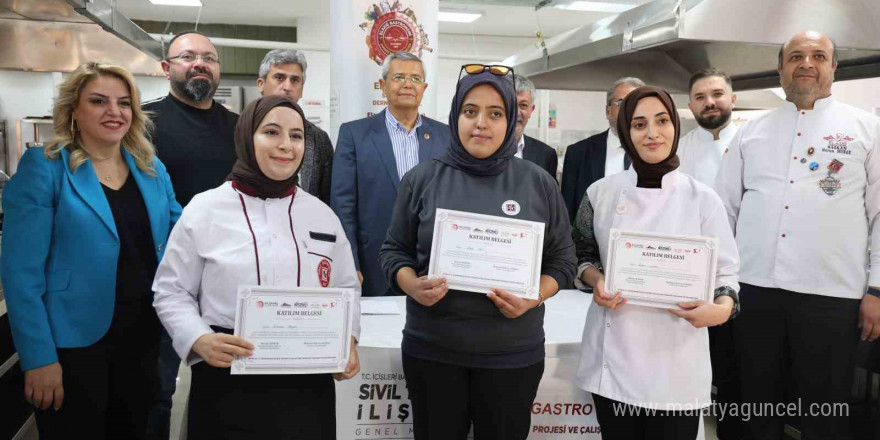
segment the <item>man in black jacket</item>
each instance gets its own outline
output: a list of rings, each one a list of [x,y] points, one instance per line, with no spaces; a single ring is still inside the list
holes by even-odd
[[[627,94],[638,87],[645,86],[644,82],[637,78],[627,77],[616,81],[606,93],[606,107],[605,111],[609,126],[608,130],[571,145],[567,148],[563,162],[562,185],[561,189],[569,215],[569,219],[573,223],[577,210],[588,187],[593,183],[609,175],[629,169],[630,159],[625,155],[615,128],[620,106]]]
[[[161,64],[170,84],[168,96],[142,104],[143,110],[150,112],[154,128],[150,134],[158,157],[162,160],[171,178],[177,200],[184,208],[195,194],[220,186],[229,174],[235,161],[234,132],[239,116],[212,99],[220,83],[220,58],[212,42],[204,35],[194,31],[187,31],[176,34],[166,47],[167,53]],[[170,422],[172,403],[180,361],[172,346],[170,337],[163,327],[160,334],[159,387],[155,404],[150,416],[150,438],[168,439],[170,435]]]
[[[257,85],[263,96],[270,95],[283,95],[298,103],[302,95],[306,77],[307,63],[305,56],[301,51],[286,49],[276,49],[268,52],[261,63]],[[312,122],[305,120],[306,134],[304,155],[301,167],[299,171],[299,186],[308,193],[317,197],[323,202],[329,206],[333,156],[334,152],[332,143],[327,133]]]
[[[555,149],[536,139],[524,135],[524,130],[535,108],[535,98],[536,90],[534,85],[528,78],[517,74],[515,80],[518,113],[514,138],[518,140],[516,157],[528,160],[544,169],[555,179],[557,174],[558,156]]]

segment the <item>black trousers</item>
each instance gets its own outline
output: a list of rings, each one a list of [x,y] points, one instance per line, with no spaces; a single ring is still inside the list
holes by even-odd
[[[690,440],[696,438],[699,427],[700,411],[695,410],[691,412],[669,411],[660,411],[646,412],[646,408],[641,408],[619,402],[593,393],[597,419],[600,426],[602,440]]]
[[[782,439],[785,417],[795,416],[799,419],[802,440],[851,438],[849,417],[840,416],[840,411],[849,410],[854,372],[854,355],[859,335],[858,324],[859,300],[835,298],[741,284],[742,313],[736,318],[735,334],[740,362],[742,399],[753,416],[746,423],[746,438],[758,440]],[[780,413],[781,405],[791,402],[797,405],[795,414]],[[793,381],[793,391],[785,386]]]
[[[155,401],[150,413],[148,431],[150,436],[156,440],[168,440],[170,436],[170,422],[172,406],[172,398],[176,390],[176,383],[181,360],[173,348],[172,339],[164,328],[160,328],[158,356],[158,389]]]
[[[737,320],[735,319],[721,325],[709,328],[711,362],[712,370],[712,381],[717,390],[714,402],[726,408],[732,404],[737,405],[741,402],[740,387],[740,374],[738,364],[739,360],[736,355],[734,330]],[[744,423],[741,417],[725,417],[717,421],[716,430],[716,435],[719,440],[738,440],[743,437],[744,429]]]
[[[402,358],[403,368],[413,409],[414,433],[415,440],[465,440],[473,422],[475,440],[526,440],[530,429],[531,406],[534,401],[544,368],[544,360],[529,367],[506,369],[489,369],[465,367],[419,359],[404,354]]]
[[[203,361],[192,366],[187,439],[192,440],[254,440],[258,439],[285,440],[336,440],[335,405],[335,385],[331,374],[298,375],[230,375],[230,368],[214,368]]]
[[[52,409],[35,411],[40,440],[69,439],[87,439],[91,440],[114,439],[147,439],[147,423],[150,409],[154,401],[157,386],[158,332],[159,322],[149,298],[140,303],[130,304],[118,302],[110,328],[103,338],[91,346],[80,348],[58,348],[57,353],[62,370],[62,381],[64,389],[64,399],[61,409],[57,412]]]

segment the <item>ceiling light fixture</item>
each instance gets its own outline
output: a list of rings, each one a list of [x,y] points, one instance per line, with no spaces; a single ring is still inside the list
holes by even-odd
[[[152,4],[157,5],[178,6],[199,7],[203,6],[200,0],[149,0]]]
[[[438,21],[443,22],[466,23],[472,23],[483,15],[482,13],[472,12],[459,12],[443,11],[439,11],[438,16]]]
[[[639,5],[631,4],[612,3],[593,1],[573,1],[568,4],[562,5],[555,5],[554,8],[566,10],[590,12],[619,13],[629,10],[638,6]]]

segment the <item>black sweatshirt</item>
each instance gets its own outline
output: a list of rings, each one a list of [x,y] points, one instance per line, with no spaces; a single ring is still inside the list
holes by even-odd
[[[545,223],[541,274],[553,277],[561,288],[570,285],[576,272],[576,259],[566,207],[555,180],[541,168],[527,161],[514,158],[504,172],[495,176],[475,176],[434,160],[419,165],[406,174],[401,182],[388,234],[379,254],[379,260],[393,291],[403,294],[396,282],[397,271],[404,267],[412,267],[420,277],[428,271],[436,208],[441,208],[502,217],[508,217],[501,209],[505,201],[516,201],[522,209],[511,218]],[[445,297],[431,307],[423,306],[410,297],[407,298],[407,315],[402,350],[407,355],[432,361],[478,368],[519,368],[535,364],[544,358],[543,306],[533,309],[515,319],[506,318],[484,294],[450,290]]]
[[[163,98],[146,103],[142,106],[143,110],[151,112],[151,118],[155,126],[150,138],[156,148],[156,154],[164,164],[171,179],[177,200],[184,208],[195,195],[221,185],[229,174],[236,159],[234,139],[234,133],[239,115],[228,110],[219,103],[213,102],[211,109],[206,110],[193,107],[186,104],[169,94]]]

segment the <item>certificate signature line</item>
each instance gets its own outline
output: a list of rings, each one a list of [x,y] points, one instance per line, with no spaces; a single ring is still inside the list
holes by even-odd
[[[412,425],[412,422],[408,423],[358,423],[357,426],[373,426],[392,425]]]

